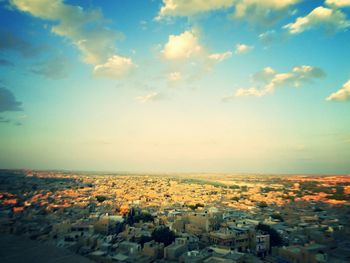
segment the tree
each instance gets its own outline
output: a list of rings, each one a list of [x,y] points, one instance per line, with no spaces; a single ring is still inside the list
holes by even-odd
[[[163,244],[166,246],[167,246],[171,244],[175,239],[175,233],[168,228],[168,227],[163,226],[158,228],[157,228],[153,231],[152,236],[153,239],[157,242],[165,243]]]
[[[124,228],[125,224],[120,222],[117,222],[115,226],[115,234],[118,234],[124,230]]]
[[[279,233],[274,229],[272,228],[268,225],[259,223],[256,228],[256,229],[266,233],[270,235],[270,241],[271,247],[276,246],[282,246],[283,244],[283,240]]]
[[[142,235],[140,238],[139,243],[139,245],[140,243],[143,248],[144,244],[144,243],[148,242],[154,239],[151,237]]]
[[[141,222],[139,221],[148,222],[153,222],[154,218],[151,214],[147,213],[142,213],[141,211],[141,213],[136,215],[135,217],[134,215],[134,222]]]
[[[126,222],[128,225],[132,226],[135,222],[135,209],[132,207],[128,213],[127,215]]]
[[[106,196],[98,195],[97,194],[96,199],[97,201],[101,203],[102,202],[108,199],[107,198]]]
[[[264,201],[261,202],[256,205],[261,208],[265,208],[268,207],[267,203]]]
[[[204,207],[204,205],[199,203],[198,203],[194,205],[188,205],[189,208],[193,210],[195,210],[199,207]]]

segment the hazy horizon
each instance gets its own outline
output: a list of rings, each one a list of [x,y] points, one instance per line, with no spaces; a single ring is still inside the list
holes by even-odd
[[[280,177],[289,176],[350,176],[350,174],[345,173],[343,174],[327,173],[329,174],[323,173],[278,173],[270,172],[272,173],[250,172],[219,172],[211,171],[213,172],[203,171],[184,171],[180,172],[168,171],[136,171],[128,170],[130,171],[114,170],[96,170],[62,169],[57,168],[51,169],[46,169],[24,168],[0,168],[0,171],[22,171],[45,172],[58,172],[74,174],[75,173],[79,174],[98,175],[98,174],[105,175],[157,175],[166,175],[170,176],[183,175],[199,176],[204,175],[222,176],[226,175],[231,176],[253,176],[257,175],[268,176],[282,176]]]

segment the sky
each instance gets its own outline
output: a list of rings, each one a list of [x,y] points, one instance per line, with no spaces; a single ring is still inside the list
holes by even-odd
[[[156,172],[283,173],[326,174],[350,174],[350,0],[129,0],[0,0],[0,144],[0,168],[55,169],[105,171]]]

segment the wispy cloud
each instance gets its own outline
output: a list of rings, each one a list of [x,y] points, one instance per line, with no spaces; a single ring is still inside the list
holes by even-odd
[[[0,87],[0,114],[1,112],[14,111],[22,111],[22,102],[16,100],[16,99],[13,93],[8,89],[4,87]]]
[[[6,59],[1,59],[0,57],[0,66],[15,66],[13,65],[15,64],[10,61]]]
[[[213,61],[217,62],[221,62],[232,57],[232,52],[230,51],[225,51],[227,52],[219,53],[214,53],[209,55],[208,58]]]
[[[287,14],[293,12],[293,6],[302,0],[263,0],[265,1],[257,0],[183,0],[163,0],[163,4],[160,9],[156,18],[158,20],[166,19],[167,17],[184,16],[189,17],[215,11],[222,10],[230,13],[233,8],[234,12],[229,16],[234,19],[246,20],[251,23],[257,23],[260,25],[271,25],[277,22]]]
[[[2,116],[0,116],[0,123],[9,123],[12,121],[8,118],[6,118]]]
[[[246,88],[240,88],[232,95],[225,96],[222,100],[227,101],[236,97],[245,97],[250,96],[257,97],[261,97],[273,92],[277,88],[288,86],[295,87],[300,87],[302,83],[310,82],[314,79],[323,78],[325,75],[324,71],[320,68],[307,65],[295,66],[290,72],[281,73],[277,73],[272,67],[267,67],[257,73],[253,74],[252,79],[257,86]],[[258,88],[258,87],[262,85],[262,88]]]
[[[172,82],[176,82],[182,79],[182,76],[181,72],[175,71],[177,72],[170,72],[167,76],[168,81]]]
[[[69,63],[67,58],[62,56],[58,56],[56,57],[50,58],[40,62],[35,63],[30,69],[31,72],[36,74],[41,75],[47,78],[54,79],[59,79],[64,78],[68,76]]]
[[[70,40],[76,48],[80,50],[84,62],[89,64],[98,65],[109,63],[110,59],[114,59],[115,56],[119,56],[116,52],[115,41],[121,38],[122,34],[108,27],[107,21],[99,9],[95,9],[85,10],[81,7],[68,4],[61,0],[52,1],[48,0],[30,1],[32,0],[10,0],[10,3],[19,10],[30,14],[36,17],[47,20],[58,22],[50,30],[55,34]],[[117,76],[122,76],[121,72],[125,72],[129,68],[128,64],[123,64],[116,68],[120,72],[115,72]],[[127,67],[125,68],[121,66],[125,65]]]
[[[25,40],[21,37],[8,30],[0,29],[0,51],[5,50],[17,52],[23,56],[24,57],[35,57],[46,49],[46,47],[42,45],[43,46],[36,46],[29,42]]]
[[[152,92],[143,96],[139,96],[135,98],[137,100],[143,103],[155,101],[163,99],[163,96],[158,92]]]
[[[211,0],[207,1],[195,0],[163,0],[163,4],[159,11],[158,15],[155,20],[160,20],[168,16],[191,16],[216,10],[229,8],[233,5],[234,1],[232,0]]]

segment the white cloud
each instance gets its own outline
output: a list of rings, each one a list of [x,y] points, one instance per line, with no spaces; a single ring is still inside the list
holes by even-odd
[[[343,86],[342,88],[328,96],[326,99],[328,101],[349,101],[350,99],[350,80],[348,80]]]
[[[350,0],[327,0],[324,2],[328,5],[338,7],[346,7],[350,6]]]
[[[147,94],[143,96],[140,96],[136,97],[136,101],[137,100],[143,103],[149,102],[161,99],[162,97],[160,93],[156,92],[152,92],[152,93]]]
[[[325,74],[321,68],[305,65],[301,65],[293,68],[290,72],[280,73],[276,73],[276,71],[270,67],[267,67],[260,71],[256,73],[252,76],[253,81],[257,82],[262,84],[262,87],[259,89],[255,87],[247,88],[242,88],[238,89],[232,97],[236,97],[251,96],[260,97],[272,93],[276,89],[282,87],[289,86],[296,87],[300,87],[303,82],[310,82],[314,79],[322,78]]]
[[[260,97],[265,95],[266,91],[264,90],[258,90],[257,88],[253,87],[251,88],[246,88],[248,89],[240,88],[238,89],[235,94],[236,97],[249,96],[253,96]]]
[[[208,58],[211,60],[218,62],[222,62],[222,61],[227,59],[231,57],[232,56],[232,52],[230,51],[226,51],[228,52],[218,53],[214,53],[209,55]]]
[[[244,44],[237,44],[236,46],[235,53],[238,54],[242,54],[247,53],[253,49],[253,46],[251,46]]]
[[[291,7],[301,1],[299,0],[263,0],[265,1],[259,0],[236,0],[235,3],[235,11],[232,17],[238,19],[244,19],[250,22],[254,23],[258,23],[262,25],[271,25],[273,24],[285,16],[285,13],[292,12]]]
[[[231,95],[224,96],[222,99],[223,102],[227,102],[234,99],[238,97],[247,97],[251,96],[256,97],[261,97],[265,95],[266,91],[264,90],[260,90],[255,87],[252,87],[248,88],[241,88],[237,89],[235,93]]]
[[[129,58],[123,58],[116,54],[115,41],[122,36],[120,33],[109,28],[106,24],[106,20],[99,9],[93,9],[85,10],[81,7],[67,4],[62,0],[10,0],[11,5],[15,7],[22,12],[26,12],[34,16],[39,18],[56,22],[56,24],[50,30],[55,34],[70,40],[76,48],[78,48],[82,54],[82,58],[85,63],[95,65],[94,73],[100,76],[111,77],[116,75],[120,76],[133,64]]]
[[[298,34],[308,30],[321,27],[325,28],[328,32],[333,33],[339,31],[344,30],[350,27],[350,23],[347,19],[345,14],[341,11],[319,6],[313,10],[307,15],[303,17],[298,17],[294,23],[290,23],[284,26],[285,30],[286,28],[290,34]]]
[[[323,70],[317,67],[314,67],[306,65],[302,65],[293,68],[293,73],[297,76],[297,80],[299,81],[306,80],[306,81],[312,78],[320,78],[324,76],[325,74]]]
[[[280,74],[275,74],[271,81],[266,85],[264,89],[267,92],[263,94],[272,92],[277,88],[286,85],[291,85],[296,87],[300,85],[298,84],[296,84],[296,76],[291,73],[278,73]]]
[[[165,16],[190,16],[215,10],[223,9],[228,8],[232,6],[235,0],[163,0],[163,5],[160,10],[156,19],[160,19]]]
[[[169,73],[167,77],[169,81],[174,82],[178,81],[182,79],[182,75],[181,72],[172,72],[170,73]]]
[[[301,1],[299,0],[223,0],[163,0],[163,4],[156,19],[159,20],[167,16],[192,16],[218,10],[223,10],[234,9],[235,11],[232,16],[233,18],[244,19],[253,22],[261,21],[267,24],[271,24],[281,18],[286,11],[290,11],[290,7]]]
[[[120,37],[120,33],[109,29],[105,24],[105,20],[100,10],[83,10],[83,8],[79,6],[75,6],[64,3],[63,0],[38,0],[34,1],[28,0],[10,0],[11,4],[21,11],[29,13],[34,16],[43,19],[53,21],[57,21],[57,24],[51,28],[51,31],[56,34],[71,40],[74,45],[82,52],[84,62],[91,64],[96,64],[101,63],[111,56],[115,53],[115,41]]]
[[[103,64],[99,64],[95,66],[93,71],[93,75],[97,77],[102,77],[106,78],[117,79],[127,74],[131,69],[135,67],[135,65],[130,58],[118,56],[119,55],[114,55],[108,59],[106,63]]]
[[[203,72],[210,72],[215,66],[217,64],[231,57],[233,52],[229,51],[221,53],[209,53],[207,49],[201,44],[198,32],[195,28],[191,30],[188,30],[178,35],[170,35],[167,41],[160,52],[161,55],[171,68],[171,72],[181,72],[181,79],[190,82],[192,82],[204,76]],[[168,77],[168,80],[173,79],[178,76],[173,75]]]
[[[274,69],[270,67],[265,67],[263,70],[259,71],[254,74],[253,73],[252,79],[256,82],[261,82],[266,83],[270,82],[276,73]]]
[[[171,60],[186,59],[200,55],[203,50],[202,46],[198,42],[198,38],[194,31],[186,31],[179,35],[169,35],[168,41],[165,45],[163,50],[161,51],[165,59]]]

